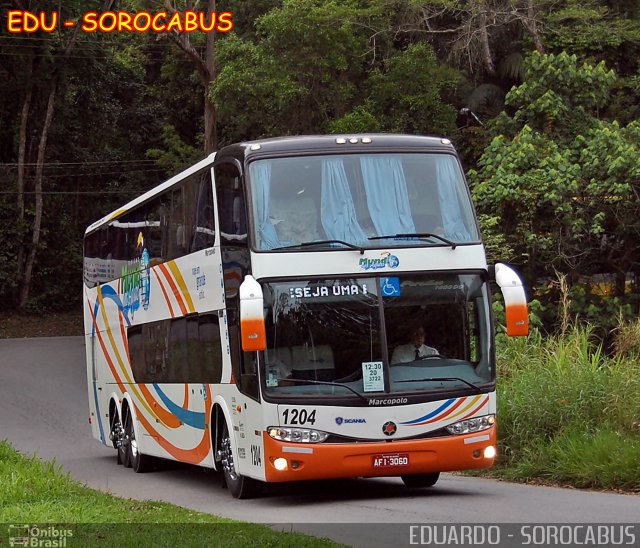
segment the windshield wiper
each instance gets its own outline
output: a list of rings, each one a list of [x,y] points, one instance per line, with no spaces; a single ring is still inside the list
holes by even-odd
[[[414,239],[433,238],[441,241],[451,246],[452,249],[455,249],[457,245],[456,243],[444,237],[437,234],[431,233],[399,233],[399,234],[370,237],[369,236],[368,240],[393,239]]]
[[[392,382],[401,383],[417,382],[440,381],[459,381],[467,385],[475,390],[477,394],[481,393],[481,389],[476,385],[470,382],[458,377],[431,377],[429,378],[417,379],[401,380]]]
[[[331,244],[341,244],[349,248],[354,249],[359,251],[361,255],[364,254],[365,249],[363,247],[341,240],[335,239],[328,240],[314,241],[306,242],[273,248],[271,250],[279,250],[295,248],[304,247],[308,247],[320,245]]]
[[[369,402],[366,397],[349,386],[335,382],[325,381],[310,380],[300,379],[287,378],[283,379],[278,377],[278,381],[309,384],[322,385],[332,386],[347,389],[367,403]]]

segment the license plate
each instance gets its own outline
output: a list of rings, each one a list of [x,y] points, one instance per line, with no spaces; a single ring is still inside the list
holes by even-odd
[[[373,455],[372,459],[372,463],[374,468],[392,467],[401,467],[409,465],[409,454],[380,454],[378,455]]]

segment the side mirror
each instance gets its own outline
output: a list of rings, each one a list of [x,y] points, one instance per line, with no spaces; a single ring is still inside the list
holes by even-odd
[[[263,294],[260,284],[250,275],[246,275],[239,289],[240,303],[240,324],[242,348],[245,352],[257,351],[266,349],[266,334],[265,323],[263,313]]]
[[[495,279],[503,294],[505,305],[507,329],[507,335],[512,336],[527,336],[529,331],[528,308],[525,293],[521,278],[513,269],[506,265],[498,262],[495,266]]]

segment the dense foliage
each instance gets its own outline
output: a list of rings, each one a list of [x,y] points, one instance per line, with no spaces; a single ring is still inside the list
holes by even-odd
[[[640,371],[637,360],[639,355],[638,333],[640,324],[637,320],[629,324],[623,324],[617,334],[619,351],[612,358],[606,355],[589,330],[576,326],[568,329],[564,336],[541,338],[537,332],[524,339],[499,338],[497,343],[501,381],[498,389],[500,457],[496,467],[490,473],[515,481],[544,480],[586,488],[622,489],[636,492],[640,490],[640,474],[637,464],[640,457]]]
[[[492,259],[511,260],[521,269],[542,305],[537,312],[547,330],[557,324],[558,274],[566,275],[572,310],[611,328],[619,313],[638,314],[640,166],[637,162],[640,132],[640,6],[619,0],[478,0],[388,1],[261,0],[256,2],[171,0],[164,8],[232,11],[235,31],[214,36],[142,33],[89,33],[63,28],[51,33],[9,34],[5,24],[8,9],[51,10],[42,0],[13,0],[0,7],[0,299],[4,309],[50,310],[77,307],[81,296],[81,244],[84,227],[142,190],[147,189],[217,145],[247,139],[286,134],[376,131],[446,134],[454,139],[470,172],[470,182]],[[62,19],[75,19],[99,5],[75,0],[64,3]],[[117,9],[160,11],[157,1],[125,0]]]

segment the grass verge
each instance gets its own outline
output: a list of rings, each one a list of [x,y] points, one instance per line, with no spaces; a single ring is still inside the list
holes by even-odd
[[[7,442],[0,443],[0,524],[38,524],[40,530],[47,529],[46,524],[56,524],[56,530],[68,530],[72,533],[65,546],[168,546],[241,546],[316,547],[339,546],[331,541],[295,533],[277,532],[266,526],[235,521],[189,510],[166,503],[123,499],[90,489],[74,481],[55,464],[24,456],[13,450]],[[0,530],[0,545],[5,543],[8,529]]]
[[[82,311],[78,310],[70,312],[44,313],[38,315],[30,314],[4,314],[0,313],[0,339],[13,338],[40,337],[67,336],[80,336],[84,334]]]
[[[623,490],[629,492],[640,492],[640,369],[636,354],[621,353],[613,357],[605,355],[599,345],[595,344],[589,328],[576,326],[563,337],[542,337],[535,333],[524,339],[497,339],[498,369],[499,448],[501,457],[489,474],[513,481],[540,481],[584,488]]]

